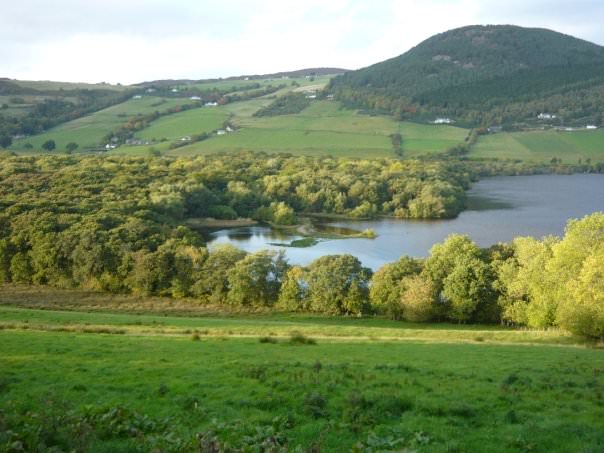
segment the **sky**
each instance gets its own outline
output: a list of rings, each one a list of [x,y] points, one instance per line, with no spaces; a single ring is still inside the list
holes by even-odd
[[[522,26],[548,28],[604,45],[604,0],[295,0],[52,0],[0,0],[0,77],[30,80],[50,80],[80,82],[103,82],[128,84],[148,80],[185,78],[198,79],[269,73],[313,67],[334,67],[357,69],[401,54],[434,34],[462,26],[477,24],[513,24]]]

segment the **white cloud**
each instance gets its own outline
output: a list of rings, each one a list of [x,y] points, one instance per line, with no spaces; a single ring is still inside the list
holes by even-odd
[[[3,63],[3,76],[19,78],[79,81],[101,81],[129,83],[160,78],[204,78],[250,73],[262,73],[316,66],[362,67],[400,54],[433,34],[461,26],[478,23],[509,23],[550,28],[604,44],[604,6],[600,0],[577,0],[573,2],[558,0],[509,0],[505,2],[490,0],[329,0],[286,1],[282,0],[259,0],[252,2],[241,0],[206,1],[184,0],[105,0],[101,2],[70,0],[22,0],[4,5],[0,21],[0,59]]]

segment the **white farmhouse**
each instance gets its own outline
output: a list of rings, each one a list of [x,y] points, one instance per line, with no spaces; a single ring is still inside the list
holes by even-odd
[[[587,124],[586,129],[590,130],[594,130],[598,128],[596,125],[588,125]]]
[[[219,104],[216,102],[208,102],[204,104],[206,105],[204,106],[209,107],[215,107]]]
[[[197,96],[192,96],[191,95],[190,100],[196,101],[200,101],[201,99],[201,97]]]
[[[558,117],[554,114],[546,113],[541,113],[536,117],[540,120],[548,120],[555,119]]]
[[[436,118],[433,122],[433,124],[452,124],[454,121],[449,118]]]

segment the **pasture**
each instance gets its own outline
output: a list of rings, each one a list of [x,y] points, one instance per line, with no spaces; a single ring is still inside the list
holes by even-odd
[[[400,125],[400,132],[403,141],[402,146],[404,158],[412,158],[437,153],[441,153],[463,142],[469,131],[465,129],[453,126],[424,124],[409,122],[402,122]]]
[[[534,131],[492,134],[480,137],[475,146],[471,149],[469,156],[475,158],[519,159],[524,161],[543,162],[549,162],[553,158],[562,159],[562,163],[577,164],[581,159],[584,163],[588,158],[593,162],[604,161],[604,131],[600,130],[591,131],[585,130],[572,132],[549,130],[545,131]]]
[[[127,101],[60,125],[43,133],[16,141],[11,148],[16,151],[24,151],[26,143],[32,144],[34,152],[42,150],[42,144],[48,140],[55,140],[57,151],[64,151],[67,144],[73,141],[79,145],[79,150],[95,149],[102,145],[102,140],[105,135],[118,128],[132,116],[160,111],[188,102],[182,99],[164,99],[156,97],[147,96],[140,99],[131,99]]]
[[[172,140],[205,132],[208,133],[216,129],[221,128],[224,122],[228,119],[228,115],[223,111],[215,108],[204,107],[193,109],[178,113],[165,116],[151,123],[150,126],[135,134],[136,137],[147,140],[158,141],[163,139]]]
[[[400,132],[403,138],[403,156],[412,158],[428,154],[442,152],[464,141],[468,131],[457,127],[428,125],[406,122],[400,123],[387,116],[373,116],[361,114],[352,110],[342,109],[338,102],[328,101],[315,101],[299,114],[259,117],[254,117],[253,113],[270,102],[270,99],[259,99],[220,107],[232,113],[231,122],[239,128],[236,132],[223,136],[217,137],[179,149],[173,154],[184,155],[192,155],[202,153],[218,153],[248,150],[270,152],[285,152],[297,155],[327,155],[364,158],[371,157],[394,157],[395,155],[390,135]]]
[[[0,306],[0,404],[3,408],[0,448],[19,442],[27,449],[39,444],[98,452],[133,451],[197,451],[201,448],[268,448],[272,451],[437,451],[519,452],[523,451],[599,451],[604,444],[602,429],[604,376],[603,351],[578,346],[573,339],[557,332],[524,332],[492,326],[415,325],[372,318],[356,319],[284,314],[226,314],[190,303],[191,315],[183,317],[161,312],[162,300],[115,299],[98,295],[52,291],[29,301],[46,310]],[[9,290],[0,301],[25,306],[19,291]],[[147,313],[125,313],[122,303],[130,310],[144,307]],[[66,309],[99,310],[91,312],[55,310]],[[44,299],[57,302],[45,307]],[[175,301],[181,310],[188,304]]]
[[[386,117],[372,117],[357,114],[353,111],[340,109],[338,103],[326,101],[316,101],[299,114],[285,115],[270,117],[252,117],[253,113],[268,102],[264,99],[250,101],[246,109],[231,110],[233,116],[231,120],[238,130],[225,136],[220,136],[176,150],[176,154],[192,154],[216,152],[235,152],[243,149],[248,150],[271,152],[284,152],[301,155],[328,155],[358,157],[393,157],[390,135],[397,131],[397,123]]]

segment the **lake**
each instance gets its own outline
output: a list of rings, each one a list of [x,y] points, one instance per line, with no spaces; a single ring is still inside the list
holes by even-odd
[[[265,249],[284,250],[290,263],[305,265],[324,255],[349,253],[359,258],[364,265],[375,270],[386,263],[394,261],[403,255],[426,257],[431,247],[453,233],[468,234],[481,248],[500,242],[507,242],[518,236],[531,236],[539,238],[548,235],[562,235],[568,218],[579,218],[597,211],[604,211],[604,175],[586,174],[570,175],[547,175],[496,177],[486,178],[476,183],[468,193],[468,209],[454,219],[425,221],[388,219],[364,221],[342,221],[327,223],[331,226],[361,230],[372,228],[379,235],[374,239],[347,239],[323,240],[314,246],[306,248],[278,247],[269,243],[287,242],[301,237],[273,230],[269,227],[257,226],[222,230],[211,233],[209,248],[218,244],[228,243],[249,252]]]

